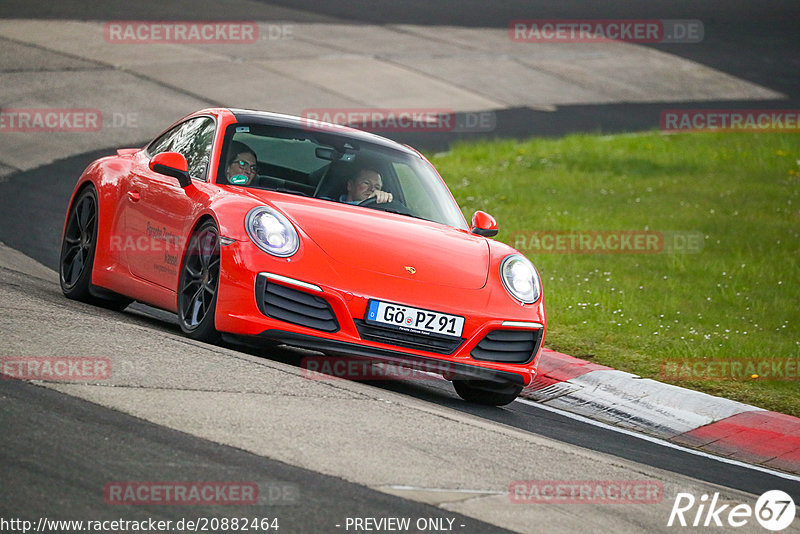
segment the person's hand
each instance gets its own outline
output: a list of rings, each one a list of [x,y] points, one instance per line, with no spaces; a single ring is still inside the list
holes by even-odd
[[[371,196],[371,197],[375,197],[377,203],[385,203],[392,202],[394,196],[389,192],[381,190],[375,190]]]

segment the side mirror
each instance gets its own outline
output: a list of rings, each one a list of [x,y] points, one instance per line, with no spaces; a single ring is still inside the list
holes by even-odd
[[[149,168],[153,171],[157,173],[176,178],[182,187],[186,187],[191,184],[191,179],[188,170],[188,164],[185,158],[182,154],[175,152],[163,152],[152,157],[149,163]]]
[[[486,237],[494,237],[498,232],[498,227],[497,223],[493,217],[487,213],[482,211],[476,211],[472,217],[471,226],[471,232],[478,235]]]

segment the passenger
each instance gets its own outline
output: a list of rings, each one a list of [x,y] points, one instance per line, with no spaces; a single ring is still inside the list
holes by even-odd
[[[251,185],[258,176],[258,165],[257,156],[255,152],[245,144],[238,141],[233,141],[228,150],[229,157],[226,169],[226,176],[228,183],[236,185]]]

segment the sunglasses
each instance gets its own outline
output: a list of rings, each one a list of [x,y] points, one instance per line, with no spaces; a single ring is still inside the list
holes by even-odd
[[[257,164],[249,164],[249,162],[242,160],[238,160],[231,162],[232,165],[236,165],[242,169],[249,168],[249,170],[253,172],[257,172]]]

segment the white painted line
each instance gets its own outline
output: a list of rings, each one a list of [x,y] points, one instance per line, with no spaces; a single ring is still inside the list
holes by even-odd
[[[661,439],[603,423],[586,417],[561,410],[522,398],[518,398],[515,402],[520,402],[554,413],[588,424],[630,436],[663,446],[724,463],[754,470],[789,480],[800,482],[800,476],[798,476],[743,462],[719,456],[678,445]]]

